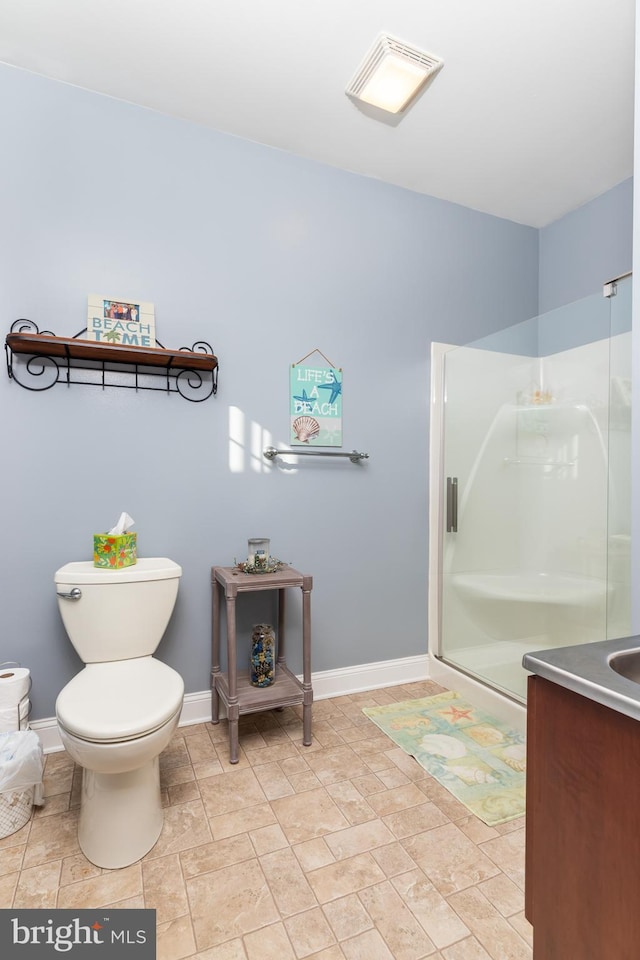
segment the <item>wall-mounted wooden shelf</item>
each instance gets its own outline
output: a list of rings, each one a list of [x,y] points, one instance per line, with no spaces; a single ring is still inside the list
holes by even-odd
[[[159,390],[170,393],[178,392],[186,399],[198,402],[217,393],[218,360],[209,344],[203,341],[195,342],[192,347],[169,350],[159,344],[154,348],[98,342],[82,339],[82,332],[73,338],[58,337],[49,331],[40,332],[32,321],[17,320],[5,340],[8,376],[26,389],[42,392],[58,383],[95,385],[103,387],[125,387],[137,390]],[[91,379],[80,379],[77,370],[92,371]],[[14,363],[14,354],[22,357],[24,362]]]

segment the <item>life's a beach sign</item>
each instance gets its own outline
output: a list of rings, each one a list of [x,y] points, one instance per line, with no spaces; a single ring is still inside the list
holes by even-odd
[[[88,307],[86,339],[113,345],[150,347],[156,347],[154,303],[97,295],[90,295],[88,299]]]
[[[299,364],[291,366],[290,377],[290,445],[342,446],[342,370],[334,367],[314,367]]]

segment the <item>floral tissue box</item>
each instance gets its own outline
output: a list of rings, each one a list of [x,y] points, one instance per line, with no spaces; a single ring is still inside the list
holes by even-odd
[[[93,554],[94,566],[115,569],[127,567],[137,562],[137,533],[126,533],[118,536],[106,533],[94,535],[94,550]]]

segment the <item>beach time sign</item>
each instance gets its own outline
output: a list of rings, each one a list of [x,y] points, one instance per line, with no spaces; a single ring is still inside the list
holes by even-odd
[[[342,370],[334,367],[305,366],[301,364],[293,364],[290,370],[290,445],[342,446]]]
[[[88,299],[88,307],[86,339],[113,345],[126,345],[152,348],[156,346],[154,304],[152,303],[99,295],[90,295]]]

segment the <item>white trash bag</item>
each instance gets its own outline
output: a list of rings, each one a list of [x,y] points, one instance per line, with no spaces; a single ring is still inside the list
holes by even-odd
[[[42,746],[39,737],[33,730],[0,733],[0,839],[14,833],[27,823],[30,818],[32,805],[43,805],[43,769],[44,763]]]

